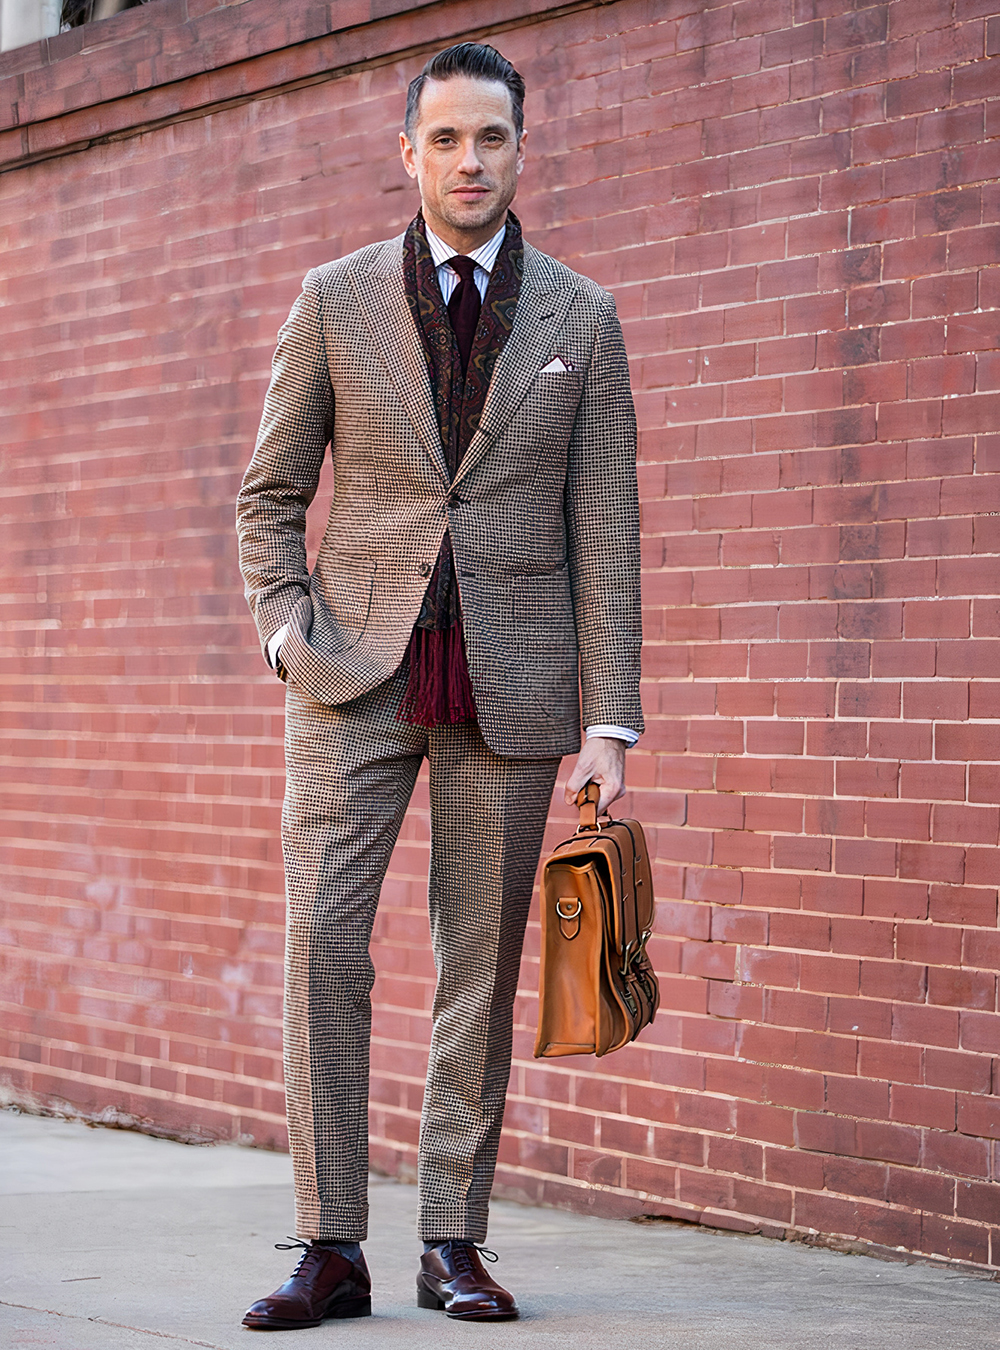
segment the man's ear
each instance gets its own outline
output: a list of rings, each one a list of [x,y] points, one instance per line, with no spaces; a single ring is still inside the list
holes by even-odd
[[[415,150],[405,133],[401,132],[399,136],[401,155],[405,170],[411,179],[417,178],[417,172],[415,154]]]
[[[522,131],[518,144],[516,167],[516,171],[519,176],[522,171],[525,161],[525,146],[528,134],[527,131]]]

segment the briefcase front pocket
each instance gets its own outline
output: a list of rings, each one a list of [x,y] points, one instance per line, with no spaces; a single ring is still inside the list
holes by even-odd
[[[606,1048],[628,1038],[628,1029],[608,979],[605,932],[611,915],[612,896],[600,859],[592,858],[580,861],[550,861],[545,870],[542,900],[545,910],[542,923],[543,943],[541,954],[539,1018],[535,1057],[548,1057],[578,1054],[602,1054]]]

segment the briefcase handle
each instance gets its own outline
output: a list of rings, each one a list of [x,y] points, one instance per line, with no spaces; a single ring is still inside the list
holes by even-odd
[[[576,803],[580,812],[578,831],[599,831],[601,827],[598,822],[598,806],[600,795],[600,786],[591,780],[577,794]]]

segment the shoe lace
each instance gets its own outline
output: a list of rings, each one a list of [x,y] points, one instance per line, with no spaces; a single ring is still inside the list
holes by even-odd
[[[275,1249],[280,1250],[293,1250],[301,1248],[302,1252],[291,1277],[292,1279],[300,1273],[308,1258],[318,1254],[311,1243],[294,1238],[288,1235],[290,1240],[286,1243],[274,1243]]]
[[[470,1242],[450,1241],[443,1245],[442,1255],[449,1253],[455,1262],[456,1271],[460,1274],[472,1273],[471,1251],[476,1251],[488,1261],[492,1263],[499,1261],[498,1255],[490,1249]]]

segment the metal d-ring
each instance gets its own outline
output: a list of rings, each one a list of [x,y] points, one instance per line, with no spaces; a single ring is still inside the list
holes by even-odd
[[[556,912],[559,918],[568,921],[577,918],[582,912],[582,901],[577,897],[572,900],[576,907],[570,912],[564,912],[562,906],[570,901],[568,897],[562,897],[555,902]]]

